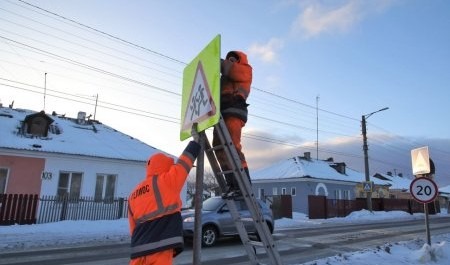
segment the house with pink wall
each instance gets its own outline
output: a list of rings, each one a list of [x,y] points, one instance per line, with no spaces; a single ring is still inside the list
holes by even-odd
[[[99,200],[117,197],[127,197],[135,185],[145,177],[146,161],[153,153],[161,151],[133,137],[120,132],[96,120],[92,120],[86,117],[85,113],[79,112],[76,118],[65,117],[54,112],[50,114],[28,110],[0,107],[0,194],[32,194],[56,196],[69,196],[76,199],[82,196],[89,196]]]

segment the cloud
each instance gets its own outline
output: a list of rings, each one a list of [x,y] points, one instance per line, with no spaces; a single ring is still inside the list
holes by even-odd
[[[291,31],[295,36],[300,34],[307,38],[314,37],[324,33],[346,32],[352,28],[370,14],[374,13],[378,13],[385,10],[398,0],[367,0],[363,1],[355,0],[345,0],[345,1],[338,2],[343,4],[333,6],[324,4],[319,1],[302,1],[300,7],[301,11],[291,26]]]
[[[279,50],[283,49],[284,43],[283,39],[276,38],[271,38],[266,44],[262,44],[256,43],[251,45],[248,52],[255,57],[260,59],[264,62],[268,63],[272,63],[277,62],[278,54]]]

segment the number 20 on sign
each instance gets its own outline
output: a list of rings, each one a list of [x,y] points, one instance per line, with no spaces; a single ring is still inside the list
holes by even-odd
[[[428,203],[432,201],[436,198],[438,189],[437,186],[433,180],[425,177],[419,177],[421,178],[417,178],[412,181],[410,187],[410,191],[415,200],[422,203]]]

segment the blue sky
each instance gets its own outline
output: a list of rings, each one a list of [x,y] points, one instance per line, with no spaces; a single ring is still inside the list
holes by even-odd
[[[222,56],[229,50],[238,49],[247,53],[254,70],[248,122],[244,132],[244,149],[251,167],[258,168],[275,161],[311,151],[315,158],[318,138],[320,159],[331,157],[363,172],[363,159],[361,129],[361,116],[389,106],[386,111],[374,114],[367,121],[371,173],[389,171],[411,175],[410,149],[430,145],[430,153],[437,166],[437,176],[441,182],[450,184],[450,126],[445,117],[449,114],[450,82],[450,4],[446,1],[393,0],[279,1],[140,1],[111,0],[107,1],[5,0],[0,3],[0,99],[4,106],[14,101],[14,107],[38,110],[44,109],[44,85],[46,89],[45,110],[75,117],[80,110],[95,116],[98,120],[156,147],[175,154],[181,151],[185,144],[178,141],[183,69],[217,34],[221,34]],[[95,109],[96,95],[99,106]]]

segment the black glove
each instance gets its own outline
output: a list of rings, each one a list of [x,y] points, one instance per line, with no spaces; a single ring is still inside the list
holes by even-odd
[[[197,124],[195,124],[192,126],[191,133],[191,134],[195,142],[199,143],[199,133],[197,131]]]

